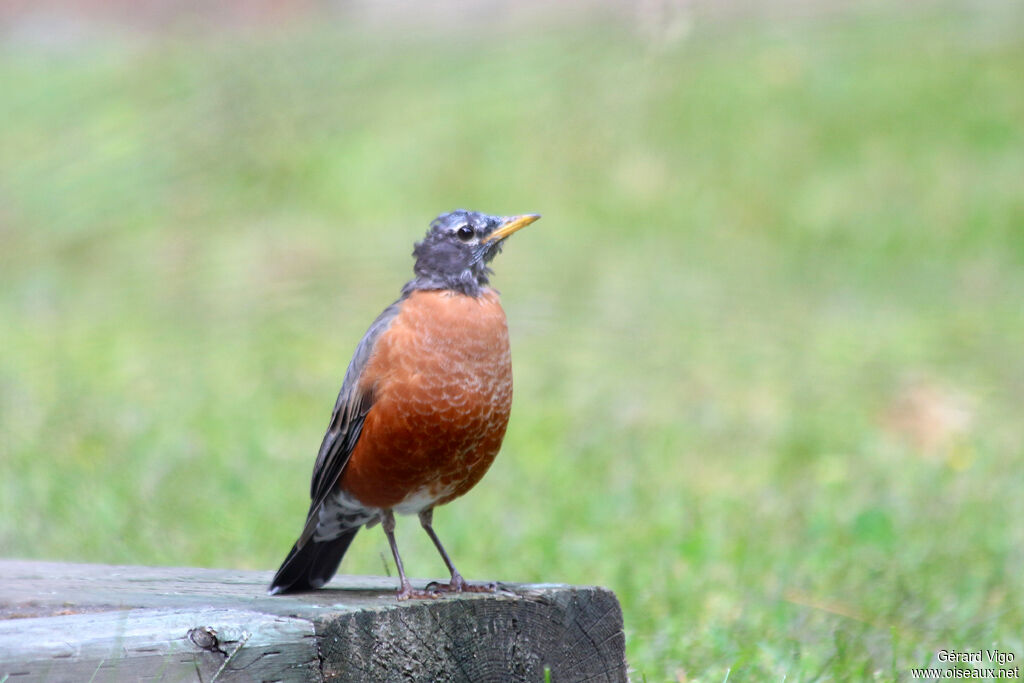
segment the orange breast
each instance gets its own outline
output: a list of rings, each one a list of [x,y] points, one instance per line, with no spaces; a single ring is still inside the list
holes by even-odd
[[[448,501],[466,492],[481,479],[499,450],[506,429],[512,398],[512,379],[506,319],[496,293],[489,291],[477,298],[445,291],[416,291],[408,297],[388,330],[379,339],[363,373],[362,386],[373,387],[374,403],[363,425],[361,436],[340,479],[340,487],[367,506],[411,512]]]

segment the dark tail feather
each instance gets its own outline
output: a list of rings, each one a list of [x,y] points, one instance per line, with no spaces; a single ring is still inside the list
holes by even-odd
[[[309,539],[300,550],[297,545],[293,547],[277,572],[268,590],[269,595],[308,591],[320,588],[332,578],[359,528],[357,527],[346,531],[333,540],[319,542]]]

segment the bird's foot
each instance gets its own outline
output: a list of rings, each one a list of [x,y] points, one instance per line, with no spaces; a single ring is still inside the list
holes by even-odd
[[[396,595],[396,599],[400,601],[414,599],[436,599],[440,595],[428,585],[426,590],[414,589],[409,581],[404,581],[400,589]]]
[[[470,584],[465,582],[461,590],[465,592],[484,593],[494,593],[499,592],[499,588],[496,582],[492,582],[485,584]]]
[[[499,588],[497,583],[492,582],[487,584],[479,585],[470,584],[459,574],[455,572],[450,582],[446,584],[434,581],[427,585],[427,590],[434,591],[440,593],[458,593],[463,592],[486,593],[493,593],[498,592]]]

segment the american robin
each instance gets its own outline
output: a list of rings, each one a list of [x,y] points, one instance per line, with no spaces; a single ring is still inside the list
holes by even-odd
[[[490,590],[468,584],[456,569],[432,527],[432,510],[468,492],[484,475],[501,447],[513,395],[507,323],[497,292],[489,287],[490,263],[510,235],[540,218],[536,215],[501,217],[458,209],[435,219],[413,252],[415,276],[402,289],[400,298],[377,317],[357,346],[345,377],[313,470],[310,507],[304,529],[268,588],[271,595],[320,588],[331,579],[359,528],[380,523],[388,539],[400,579],[399,599],[436,596],[435,592],[413,590],[404,570],[394,536],[394,514],[416,514],[451,573],[451,582],[436,589],[456,592]]]

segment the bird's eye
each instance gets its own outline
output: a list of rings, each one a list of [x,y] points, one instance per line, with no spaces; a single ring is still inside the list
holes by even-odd
[[[473,228],[467,225],[463,225],[457,230],[457,234],[458,238],[464,242],[467,242],[473,238],[475,234]]]

